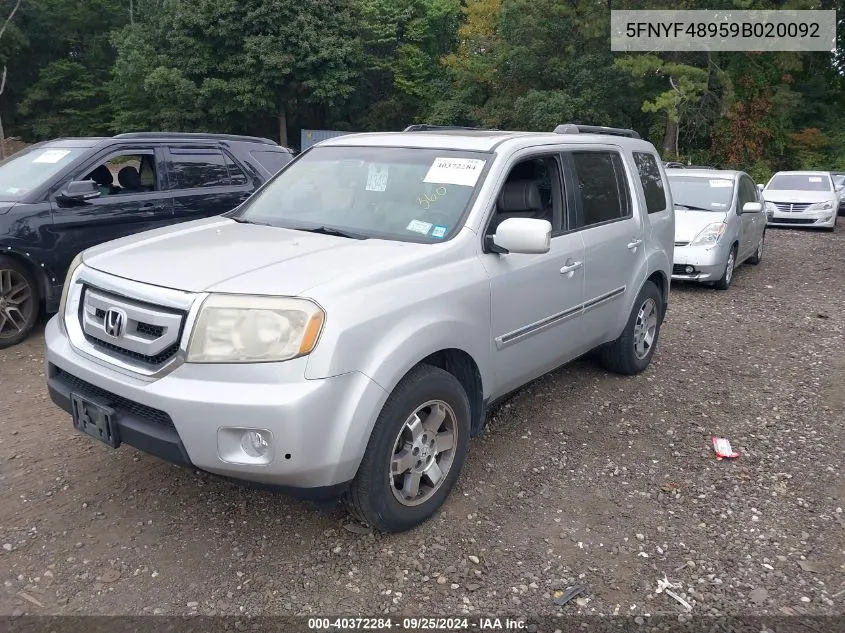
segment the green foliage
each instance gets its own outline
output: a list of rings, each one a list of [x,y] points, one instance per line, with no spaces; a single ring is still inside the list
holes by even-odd
[[[87,135],[147,129],[249,133],[283,139],[303,127],[354,130],[400,129],[411,122],[492,126],[512,129],[549,130],[564,122],[634,127],[671,157],[746,169],[763,181],[772,170],[796,167],[845,168],[845,54],[706,52],[614,55],[608,48],[609,2],[571,0],[132,0],[133,15],[128,0],[26,0],[0,43],[0,61],[10,68],[0,108],[7,134],[35,140],[64,135]],[[773,0],[654,0],[650,8],[775,8],[784,4]],[[845,16],[845,0],[823,0],[822,7],[837,7]],[[814,0],[791,0],[789,7],[816,8]],[[634,0],[616,0],[613,8],[641,8]],[[0,0],[0,13],[9,6],[12,0]]]

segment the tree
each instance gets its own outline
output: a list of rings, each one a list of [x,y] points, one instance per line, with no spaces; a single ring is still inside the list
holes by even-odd
[[[118,52],[111,92],[115,113],[114,128],[207,129],[241,131],[274,120],[280,142],[287,145],[288,115],[314,106],[333,105],[350,96],[362,56],[359,38],[355,37],[353,6],[346,0],[188,0],[180,2],[165,0],[152,12],[139,5],[134,24],[126,27],[113,38]]]
[[[16,0],[16,2],[0,29],[0,38],[1,40],[9,24],[20,7],[21,0]],[[2,117],[0,117],[0,159],[4,159],[6,157],[5,150],[5,134],[2,123]],[[5,89],[7,76],[7,67],[4,63],[2,74],[0,78],[0,95],[1,97]]]

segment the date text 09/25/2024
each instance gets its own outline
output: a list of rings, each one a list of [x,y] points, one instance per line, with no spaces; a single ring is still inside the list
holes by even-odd
[[[349,630],[386,630],[393,629],[411,631],[491,630],[522,630],[527,628],[528,624],[523,619],[486,617],[473,618],[459,617],[450,618],[438,617],[404,617],[400,618],[386,617],[363,618],[355,617],[348,618],[308,618],[308,629],[318,631]]]

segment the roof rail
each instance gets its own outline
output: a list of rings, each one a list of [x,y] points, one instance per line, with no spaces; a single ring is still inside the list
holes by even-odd
[[[581,133],[610,135],[628,137],[638,139],[642,137],[635,131],[631,129],[616,128],[600,126],[595,126],[581,125],[570,123],[559,125],[555,128],[554,133],[561,134],[576,134]]]
[[[206,133],[157,132],[133,132],[129,133],[116,134],[113,138],[124,139],[152,139],[156,138],[189,139],[209,139],[249,142],[271,145],[279,145],[275,141],[266,138],[242,135]]]
[[[463,126],[452,126],[425,124],[414,124],[406,127],[402,132],[422,132],[429,131],[452,130],[483,131],[500,131],[495,128],[487,128]]]

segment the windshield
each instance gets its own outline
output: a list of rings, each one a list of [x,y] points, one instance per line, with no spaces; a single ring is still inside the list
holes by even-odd
[[[493,155],[476,152],[379,147],[315,147],[283,171],[237,213],[237,220],[288,228],[350,234],[354,236],[431,243],[446,239],[459,229],[472,196],[482,179],[481,175]]]
[[[0,199],[9,200],[17,200],[23,197],[46,182],[78,156],[89,150],[85,148],[61,148],[39,147],[34,149],[27,148],[0,162]]]
[[[780,174],[773,177],[769,182],[766,188],[768,190],[789,190],[812,191],[828,191],[831,189],[829,177],[817,175]]]
[[[669,176],[669,182],[673,200],[678,211],[685,209],[723,212],[731,206],[734,184],[732,179],[695,177],[689,176]]]

